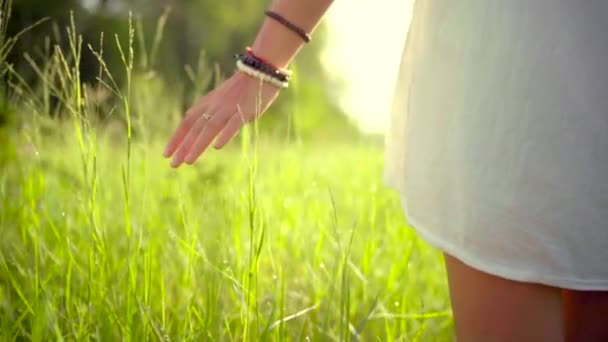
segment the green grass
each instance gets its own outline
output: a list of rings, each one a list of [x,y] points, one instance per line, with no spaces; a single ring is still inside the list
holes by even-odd
[[[255,148],[211,152],[195,167],[175,171],[160,157],[161,145],[133,142],[132,147],[127,209],[121,166],[127,161],[124,147],[99,136],[94,154],[86,159],[87,173],[82,169],[82,154],[70,133],[59,139],[38,139],[37,145],[17,145],[18,161],[8,166],[0,177],[0,191],[3,199],[0,214],[0,340],[145,340],[350,340],[448,340],[453,332],[440,254],[426,246],[404,222],[397,196],[383,187],[381,175],[383,155],[380,148],[362,145],[330,144],[287,146],[266,141],[257,148],[257,170],[252,170]]]
[[[10,97],[3,109],[18,117],[9,129],[0,127],[0,326],[0,341],[204,341],[292,341],[445,341],[453,339],[453,327],[441,255],[418,238],[404,220],[397,195],[386,188],[382,182],[383,148],[365,141],[319,139],[315,142],[260,136],[256,126],[250,126],[226,151],[210,151],[196,166],[173,170],[161,156],[163,145],[178,119],[180,104],[167,94],[168,88],[149,70],[134,68],[134,30],[125,46],[115,39],[122,52],[127,85],[116,85],[109,70],[100,68],[97,88],[81,87],[78,63],[83,46],[73,25],[68,31],[70,43],[68,50],[49,49],[46,65],[31,65],[40,78],[40,86],[33,90],[8,65],[0,63]],[[63,120],[49,119],[49,113],[58,111],[49,104],[49,97],[58,99]],[[104,91],[115,101],[99,102],[94,95]],[[200,77],[206,70],[194,70],[192,78]],[[90,47],[102,61],[103,52]]]

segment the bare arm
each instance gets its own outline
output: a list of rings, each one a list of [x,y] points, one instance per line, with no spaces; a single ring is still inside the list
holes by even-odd
[[[262,82],[241,72],[236,73],[207,95],[198,100],[187,112],[186,116],[172,137],[164,153],[165,157],[172,157],[171,166],[178,167],[184,163],[193,164],[214,140],[216,148],[221,148],[233,138],[244,124],[257,118],[271,105],[280,92],[280,88],[266,82]],[[254,54],[280,68],[286,67],[305,43],[300,36],[273,19],[266,18],[252,47]],[[270,9],[309,33],[314,30],[334,0],[274,0]]]
[[[255,53],[281,67],[287,66],[304,44],[300,37],[277,22],[270,18],[266,18],[262,26],[252,47]],[[284,17],[308,32],[312,33],[334,0],[274,0],[271,9]]]

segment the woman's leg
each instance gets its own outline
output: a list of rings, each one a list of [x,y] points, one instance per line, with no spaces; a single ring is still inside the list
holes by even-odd
[[[583,291],[563,290],[562,294],[563,302],[563,322],[565,338],[567,342],[584,341],[592,342],[597,341],[608,341],[608,291]]]
[[[561,289],[542,285],[512,281],[491,275],[477,270],[446,254],[445,259],[456,332],[459,342],[530,341],[563,341],[561,314],[562,308]]]

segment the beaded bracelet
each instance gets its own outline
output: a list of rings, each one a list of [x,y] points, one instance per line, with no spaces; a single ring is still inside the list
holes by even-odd
[[[269,83],[273,85],[283,89],[288,88],[288,81],[282,81],[266,73],[251,66],[247,65],[241,60],[239,59],[236,63],[238,70],[244,73],[249,76],[253,77],[263,82]]]
[[[280,70],[259,60],[256,58],[249,55],[241,55],[236,56],[239,61],[246,65],[262,72],[272,77],[277,79],[282,82],[288,82],[291,76],[291,72],[287,71]]]
[[[247,54],[235,54],[237,69],[251,76],[274,85],[281,88],[287,88],[292,73],[290,70],[278,68],[272,64],[254,54],[251,48],[247,48]]]
[[[248,46],[247,48],[246,46],[246,53],[250,56],[275,69],[288,76],[292,76],[292,71],[289,70],[284,68],[280,68],[274,65],[274,64],[263,58],[254,53],[252,48]]]

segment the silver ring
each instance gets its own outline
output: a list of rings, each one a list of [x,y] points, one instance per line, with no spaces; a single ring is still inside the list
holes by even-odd
[[[211,117],[208,113],[204,113],[202,116],[202,118],[206,120],[207,121],[208,121],[212,118]]]

